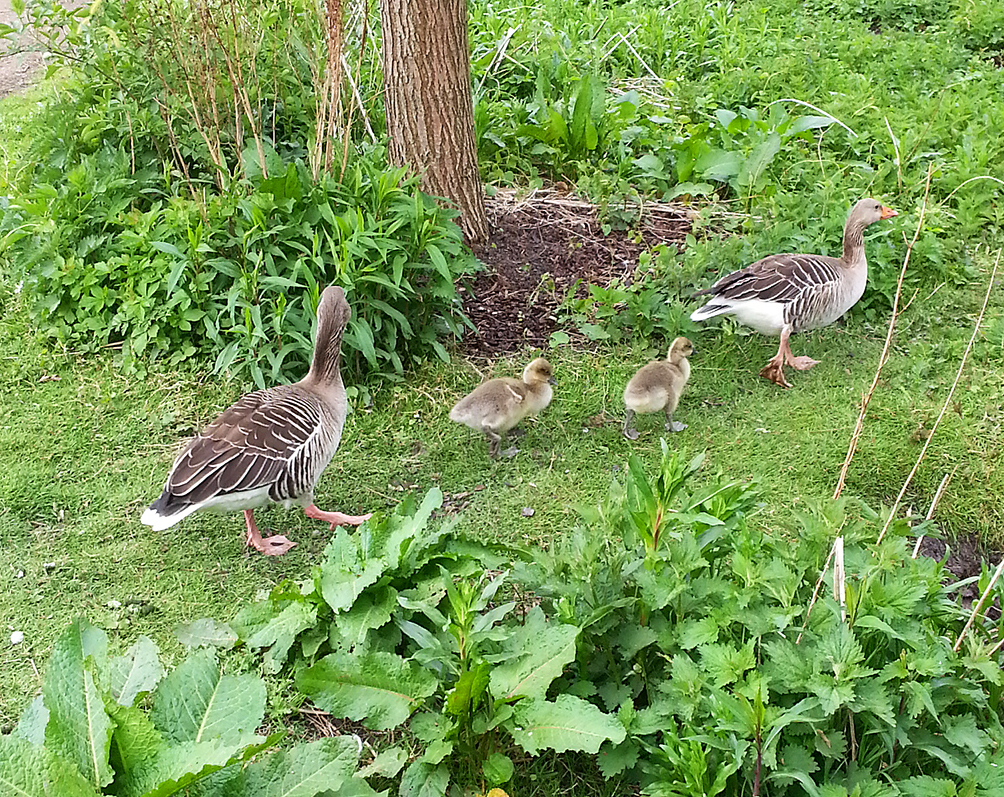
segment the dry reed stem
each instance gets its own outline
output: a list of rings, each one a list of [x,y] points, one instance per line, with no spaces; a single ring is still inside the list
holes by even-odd
[[[818,578],[808,607],[803,625],[795,642],[796,645],[800,644],[808,623],[811,612],[817,600],[824,579],[835,553],[836,547],[836,542],[835,542],[823,567]],[[838,540],[843,538],[838,535]]]
[[[900,503],[928,450],[938,428],[948,409],[963,372],[970,353],[980,329],[993,288],[1003,249],[998,251],[994,266],[989,281],[983,304],[975,325],[969,342],[965,350],[954,381],[939,415],[930,432],[915,463],[901,489],[878,538],[877,543],[881,542],[893,520]]]
[[[929,509],[925,517],[925,521],[930,520],[951,478],[957,470],[958,466],[950,473],[946,473],[943,478],[937,489]],[[916,559],[918,555],[921,544],[924,538],[923,534],[918,536],[911,558]]]
[[[933,168],[933,164],[929,164],[922,204],[916,230],[913,238],[908,245],[899,277],[890,321],[885,342],[872,383],[862,400],[861,408],[833,496],[834,500],[839,498],[845,485],[848,471],[854,456],[861,433],[868,406],[877,387],[883,367],[887,360],[896,323],[900,313],[899,306],[903,282],[913,249],[918,239],[925,218]]]
[[[966,634],[979,614],[983,604],[994,586],[1004,570],[1004,558],[1002,558],[996,569],[992,578],[974,607],[971,614],[958,639],[953,647],[953,651],[958,651]]]
[[[833,576],[834,582],[834,598],[839,603],[841,610],[841,617],[842,621],[846,622],[847,615],[846,606],[846,580],[844,558],[844,542],[842,534],[835,540],[833,548],[833,554],[834,572]]]

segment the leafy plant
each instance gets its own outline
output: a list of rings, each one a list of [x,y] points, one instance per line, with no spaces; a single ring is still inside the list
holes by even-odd
[[[574,657],[579,628],[548,619],[538,607],[517,618],[515,601],[495,602],[507,574],[485,575],[484,566],[500,564],[498,551],[451,536],[449,522],[432,531],[426,527],[433,511],[441,504],[442,494],[433,488],[417,509],[409,498],[392,516],[371,519],[352,536],[340,530],[329,544],[312,580],[301,585],[281,584],[264,601],[240,611],[230,626],[249,647],[264,649],[265,669],[278,672],[293,651],[296,687],[322,709],[382,730],[406,726],[423,749],[402,773],[401,794],[445,794],[450,782],[504,784],[514,775],[513,746],[532,756],[546,749],[596,752],[603,741],[622,741],[625,732],[619,721],[577,696],[565,694],[549,700],[549,687]],[[403,764],[407,757],[401,749],[387,754]]]
[[[715,794],[842,794],[858,785],[877,790],[888,776],[908,785],[882,794],[915,794],[929,781],[948,792],[991,794],[1000,787],[998,738],[1002,715],[1000,671],[986,660],[988,645],[970,640],[957,654],[949,643],[962,629],[962,615],[939,563],[907,553],[906,522],[892,525],[893,536],[873,544],[875,515],[862,506],[838,501],[806,514],[795,540],[749,529],[743,521],[756,496],[745,484],[709,485],[691,492],[685,484],[699,464],[664,446],[662,466],[656,480],[647,479],[636,459],[629,464],[623,485],[615,483],[609,502],[584,514],[584,523],[549,554],[518,570],[521,581],[546,595],[562,621],[582,627],[575,667],[556,682],[561,691],[584,695],[618,715],[629,735],[619,744],[605,744],[598,761],[609,776],[635,768],[650,795]],[[824,596],[808,616],[817,574],[825,562],[835,528],[844,536],[847,574],[845,621],[839,604]],[[938,766],[945,775],[935,780],[926,775]]]
[[[13,735],[0,736],[0,780],[6,792],[31,797],[85,797],[102,794],[130,797],[188,794],[212,797],[238,793],[247,797],[281,792],[309,797],[318,794],[377,794],[356,774],[359,748],[353,737],[328,738],[258,757],[281,740],[283,734],[256,735],[265,713],[265,684],[254,675],[222,675],[213,653],[204,649],[192,653],[180,666],[166,675],[153,642],[142,636],[123,656],[109,657],[107,635],[83,619],[75,621],[54,645],[40,695],[29,705]]]

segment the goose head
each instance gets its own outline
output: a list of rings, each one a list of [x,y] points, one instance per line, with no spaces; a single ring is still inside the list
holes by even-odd
[[[865,198],[858,201],[852,209],[848,221],[854,220],[862,229],[878,221],[888,219],[899,215],[896,211],[885,206],[877,200],[872,198]]]
[[[544,358],[540,357],[535,359],[525,367],[522,378],[527,385],[541,384],[545,383],[555,385],[556,381],[553,374],[553,368],[549,362]]]
[[[677,337],[672,343],[668,352],[667,360],[675,363],[683,359],[692,356],[695,350],[691,341],[685,337]]]

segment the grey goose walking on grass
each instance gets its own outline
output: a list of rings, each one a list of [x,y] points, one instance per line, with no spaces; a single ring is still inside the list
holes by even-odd
[[[187,446],[174,463],[161,496],[144,513],[140,521],[158,531],[169,528],[197,510],[243,511],[247,532],[246,543],[266,555],[281,555],[297,544],[280,535],[263,538],[254,521],[253,510],[270,503],[304,507],[306,516],[336,525],[358,525],[370,517],[322,511],[313,504],[313,490],[321,474],[338,448],[347,411],[346,394],[340,372],[340,340],[352,314],[341,287],[326,287],[317,308],[317,332],[312,363],[306,376],[299,382],[250,393],[227,409]]]
[[[759,374],[783,387],[790,387],[782,372],[785,363],[799,370],[807,370],[818,363],[807,356],[794,357],[787,341],[792,333],[824,327],[836,321],[860,299],[867,283],[867,266],[864,248],[863,232],[871,224],[898,214],[871,197],[856,202],[849,215],[844,228],[842,257],[838,258],[808,254],[780,254],[769,256],[724,277],[711,287],[697,292],[694,296],[713,295],[712,300],[691,315],[693,322],[702,321],[720,315],[732,315],[741,323],[765,335],[780,335],[780,345],[777,353]]]

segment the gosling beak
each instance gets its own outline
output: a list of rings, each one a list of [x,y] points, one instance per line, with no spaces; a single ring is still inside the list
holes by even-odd
[[[898,215],[897,211],[885,206],[882,206],[880,215],[880,219],[888,219],[894,217]]]
[[[556,379],[552,376],[547,380],[550,385],[556,386],[557,384]]]

